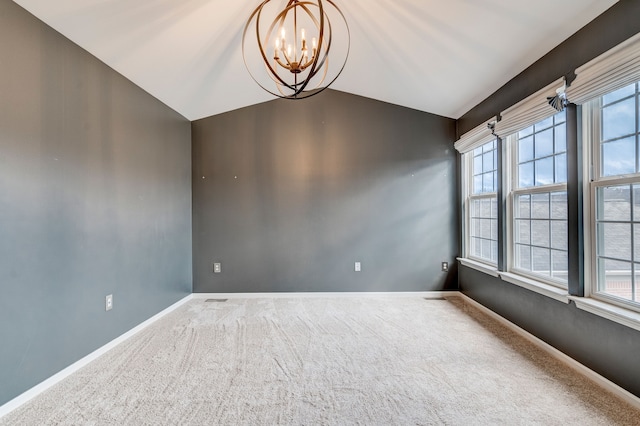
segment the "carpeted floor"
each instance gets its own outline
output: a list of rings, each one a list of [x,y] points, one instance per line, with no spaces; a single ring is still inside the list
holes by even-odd
[[[456,297],[445,300],[427,300],[416,297],[389,298],[368,296],[357,298],[231,299],[221,304],[194,299],[38,397],[0,420],[1,425],[166,425],[299,425],[322,424],[402,425],[433,424],[462,425],[593,425],[640,424],[640,413]]]

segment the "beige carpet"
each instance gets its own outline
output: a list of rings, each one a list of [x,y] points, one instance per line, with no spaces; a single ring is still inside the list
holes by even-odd
[[[357,298],[231,299],[223,304],[194,299],[26,405],[1,419],[1,425],[210,425],[341,424],[390,425],[444,424],[451,425],[591,425],[640,424],[640,413],[455,297],[448,300],[426,300],[417,297],[389,298],[368,296]]]

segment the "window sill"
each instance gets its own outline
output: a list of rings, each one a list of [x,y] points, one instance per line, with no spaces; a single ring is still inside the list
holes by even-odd
[[[521,287],[564,303],[569,303],[569,297],[566,290],[542,282],[509,272],[499,272],[497,268],[477,261],[466,258],[456,258],[462,265],[490,275]]]
[[[551,298],[564,303],[569,303],[569,297],[567,293],[567,290],[556,287],[552,285],[543,283],[539,281],[524,277],[513,273],[505,272],[499,272],[498,274],[501,279],[510,283]]]
[[[498,276],[498,272],[496,267],[478,261],[472,260],[468,258],[456,258],[462,265],[476,270],[490,275],[497,278]]]
[[[456,258],[462,265],[501,279],[502,280],[564,303],[574,302],[577,308],[620,324],[636,330],[640,332],[640,312],[635,311],[595,299],[568,295],[566,290],[512,273],[506,272],[498,272],[497,268],[477,261],[466,258]]]
[[[569,296],[569,299],[575,302],[577,308],[591,313],[626,326],[634,329],[640,331],[640,312],[638,312],[594,299],[574,296]]]

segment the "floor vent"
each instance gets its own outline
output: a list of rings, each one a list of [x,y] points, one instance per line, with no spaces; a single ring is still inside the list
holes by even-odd
[[[440,297],[426,297],[423,299],[430,301],[444,301],[448,299],[441,297]]]
[[[208,302],[219,303],[228,301],[228,299],[206,299],[205,302]]]

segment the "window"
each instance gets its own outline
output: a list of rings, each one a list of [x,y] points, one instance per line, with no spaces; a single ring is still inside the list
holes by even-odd
[[[461,154],[463,221],[463,256],[477,261],[460,260],[462,264],[563,302],[574,301],[579,308],[640,330],[640,33],[574,70],[571,80],[561,77],[462,135],[454,145]],[[568,105],[566,113],[551,109]],[[582,112],[581,120],[576,119],[576,112]]]
[[[585,119],[590,120],[593,172],[591,187],[592,206],[595,216],[592,226],[593,254],[595,261],[593,266],[592,291],[595,295],[627,304],[640,304],[640,102],[640,83],[634,83],[595,99],[585,106]]]
[[[494,140],[481,146],[466,154],[470,181],[468,185],[467,210],[468,219],[467,224],[468,228],[467,239],[467,256],[495,265],[497,261],[497,241],[498,237],[497,220],[497,142]]]
[[[507,139],[511,149],[511,167],[513,176],[511,198],[512,202],[511,213],[512,235],[510,249],[512,271],[532,276],[562,287],[566,287],[568,271],[567,221],[567,189],[566,116],[565,112],[560,112],[518,132]]]

